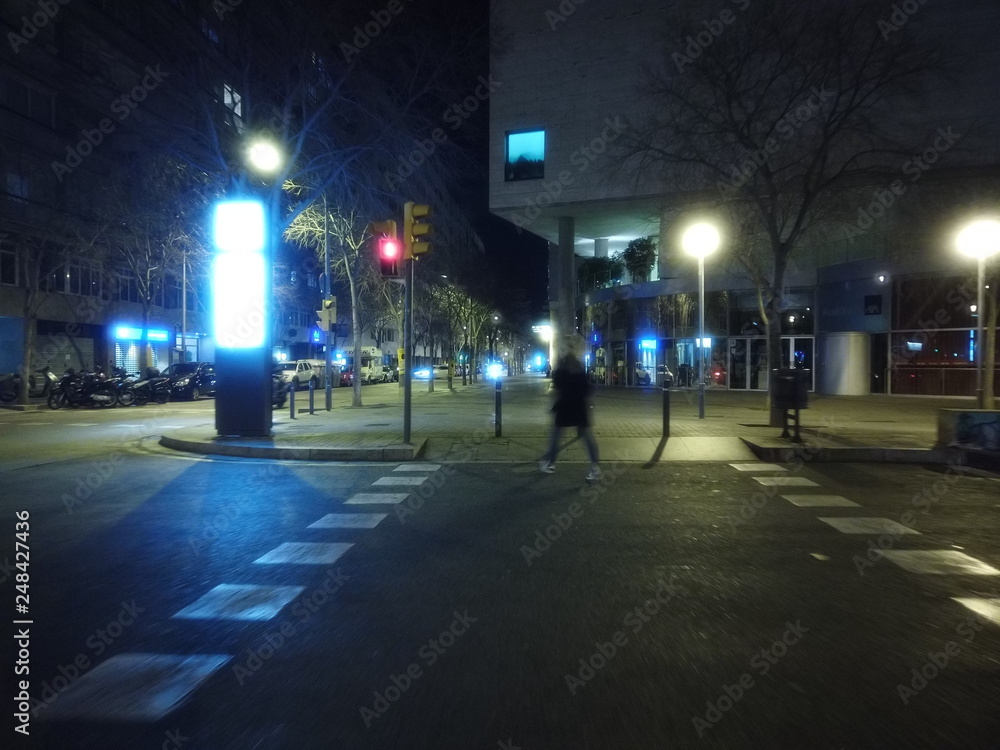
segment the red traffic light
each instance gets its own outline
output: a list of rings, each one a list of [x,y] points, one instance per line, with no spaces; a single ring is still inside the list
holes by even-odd
[[[386,260],[398,260],[400,256],[400,247],[398,241],[393,238],[384,237],[379,240],[379,253],[380,257]]]

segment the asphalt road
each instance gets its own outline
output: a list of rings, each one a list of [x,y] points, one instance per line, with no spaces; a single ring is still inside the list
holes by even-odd
[[[156,424],[140,426],[134,410],[4,416],[0,448],[2,588],[7,632],[13,633],[15,511],[30,511],[30,679],[34,708],[28,737],[3,738],[4,748],[524,748],[1000,748],[1000,622],[973,613],[1000,597],[1000,578],[984,567],[928,574],[906,569],[872,551],[960,553],[1000,570],[1000,481],[907,466],[811,465],[741,471],[729,464],[607,465],[602,483],[588,487],[583,464],[562,463],[551,477],[538,474],[534,465],[462,464],[422,467],[267,462],[183,457],[155,446]],[[212,613],[201,607],[218,586],[252,586],[254,609]],[[917,534],[844,533],[821,519],[878,518],[902,523]],[[326,563],[272,562],[286,543],[333,545],[298,549],[331,555]],[[211,420],[210,404],[172,404],[165,425]],[[14,645],[3,656],[5,702],[14,697]],[[759,482],[775,476],[813,484],[769,488]],[[798,506],[834,495],[856,506]],[[310,528],[331,513],[336,528]],[[259,608],[283,594],[274,613]]]

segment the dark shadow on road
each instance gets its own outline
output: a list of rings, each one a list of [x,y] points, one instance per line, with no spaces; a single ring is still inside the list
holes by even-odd
[[[659,463],[664,450],[669,439],[668,437],[662,437],[659,442],[652,456],[649,461],[643,464],[642,468],[647,469],[651,468]]]

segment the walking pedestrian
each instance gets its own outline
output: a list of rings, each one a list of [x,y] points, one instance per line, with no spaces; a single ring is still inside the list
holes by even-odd
[[[554,414],[554,422],[551,434],[549,449],[538,465],[542,473],[554,473],[555,463],[560,447],[560,439],[563,428],[576,427],[578,436],[585,443],[591,463],[590,471],[587,476],[587,481],[598,481],[601,476],[597,446],[589,424],[589,406],[588,402],[592,389],[580,358],[571,353],[567,353],[557,363],[556,369],[552,372],[552,386],[556,396],[556,400],[551,410]]]

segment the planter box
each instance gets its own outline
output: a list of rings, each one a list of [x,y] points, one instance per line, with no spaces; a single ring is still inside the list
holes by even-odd
[[[1000,410],[954,409],[938,409],[937,446],[942,447],[954,447],[969,450],[1000,452]]]

